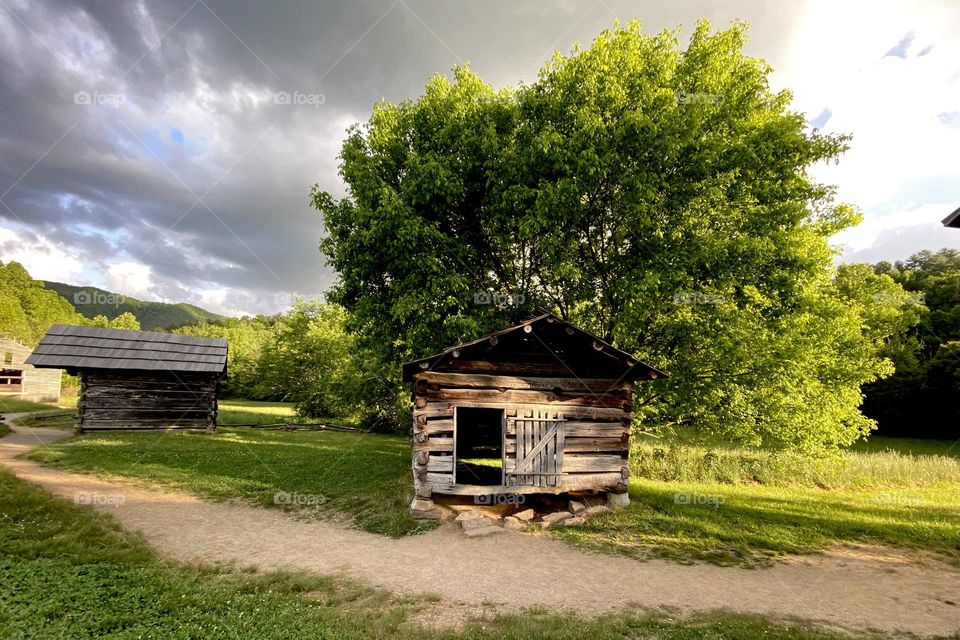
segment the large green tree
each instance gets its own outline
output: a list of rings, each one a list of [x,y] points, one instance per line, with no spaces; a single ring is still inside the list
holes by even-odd
[[[36,344],[52,324],[60,323],[73,324],[83,324],[84,320],[69,302],[53,291],[46,289],[42,282],[32,279],[23,266],[16,262],[10,262],[5,265],[0,262],[0,334],[15,339],[32,346]]]
[[[484,333],[539,307],[555,311],[667,370],[671,378],[644,387],[634,406],[644,426],[685,425],[751,443],[817,450],[854,441],[873,426],[858,410],[861,385],[891,371],[877,351],[893,321],[866,331],[861,305],[850,303],[835,280],[830,235],[859,221],[857,211],[834,201],[832,188],[816,183],[806,171],[815,163],[835,160],[846,148],[846,138],[810,130],[801,114],[789,111],[790,93],[770,91],[767,64],[744,54],[745,26],[738,24],[717,33],[701,22],[684,50],[673,31],[648,36],[635,21],[602,33],[589,48],[553,57],[531,86],[495,90],[466,68],[455,68],[453,80],[436,75],[417,101],[377,104],[367,126],[352,128],[343,146],[341,171],[349,193],[339,200],[315,187],[312,195],[329,231],[321,246],[341,278],[331,296],[351,312],[351,329],[391,374],[399,362]],[[487,304],[492,297],[508,304]]]

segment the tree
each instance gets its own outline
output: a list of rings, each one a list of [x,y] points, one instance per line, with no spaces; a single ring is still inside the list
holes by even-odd
[[[82,318],[68,301],[59,296],[56,292],[46,289],[40,281],[33,280],[28,273],[19,263],[10,262],[5,265],[0,262],[0,332],[12,338],[30,345],[35,345],[51,326],[56,323],[73,324],[82,324]]]
[[[359,373],[351,356],[353,341],[345,329],[347,315],[344,309],[336,305],[298,300],[288,313],[278,319],[274,332],[274,339],[264,346],[258,368],[260,378],[285,400],[292,401],[301,415],[316,417],[352,417],[357,411],[357,390],[360,384]]]
[[[921,251],[900,263],[881,262],[873,266],[876,273],[892,279],[906,290],[912,304],[922,309],[916,329],[887,344],[883,352],[894,364],[897,372],[891,377],[865,386],[864,413],[878,421],[881,434],[917,437],[930,437],[956,439],[960,434],[960,405],[955,401],[960,394],[960,250],[943,249],[937,252]]]
[[[285,393],[263,378],[261,374],[261,359],[267,346],[275,340],[275,327],[278,321],[276,317],[257,316],[255,317],[232,318],[213,322],[204,321],[174,329],[174,333],[193,336],[221,338],[226,339],[229,345],[228,362],[228,374],[222,385],[222,392],[225,397],[234,397],[258,400],[282,400]]]
[[[125,312],[114,318],[110,319],[103,315],[97,315],[89,321],[89,324],[104,328],[139,331],[142,327],[136,317],[130,312]]]
[[[874,426],[858,412],[861,385],[889,373],[890,365],[877,352],[885,332],[898,324],[893,318],[865,332],[861,306],[849,304],[835,286],[831,235],[860,221],[854,208],[834,202],[832,188],[815,183],[806,171],[813,163],[834,160],[846,149],[847,138],[809,130],[802,115],[788,110],[791,94],[770,92],[766,63],[743,55],[744,25],[713,33],[703,21],[682,51],[675,32],[647,35],[633,22],[601,34],[588,49],[554,57],[529,87],[495,90],[465,67],[455,69],[453,81],[436,75],[417,101],[377,104],[367,126],[352,128],[343,146],[341,172],[349,192],[340,201],[314,186],[313,204],[322,212],[328,233],[321,246],[341,278],[331,297],[352,312],[350,328],[395,380],[398,363],[503,326],[537,307],[548,308],[669,371],[671,378],[646,386],[634,404],[643,426],[686,425],[748,443],[793,447],[811,451],[852,442]],[[509,305],[486,305],[493,292]]]

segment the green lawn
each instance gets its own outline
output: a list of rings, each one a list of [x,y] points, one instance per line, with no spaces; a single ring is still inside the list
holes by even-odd
[[[222,425],[241,424],[267,424],[284,422],[295,423],[308,421],[313,422],[317,420],[307,420],[296,415],[292,403],[272,402],[261,402],[242,400],[219,400],[218,424]]]
[[[597,550],[641,557],[653,555],[688,560],[751,564],[782,554],[817,552],[839,542],[872,542],[933,550],[960,562],[960,458],[943,455],[950,443],[880,442],[837,457],[812,460],[793,454],[636,439],[632,454],[631,507],[576,528],[551,529],[550,535]],[[344,517],[361,529],[392,536],[408,535],[436,526],[411,519],[407,510],[411,499],[410,450],[406,436],[306,431],[275,431],[222,427],[215,435],[201,432],[97,432],[44,447],[30,454],[33,459],[73,470],[128,477],[164,483],[216,499],[240,497],[267,506]],[[230,403],[228,411],[261,416],[269,422],[293,413],[287,404]]]
[[[796,622],[791,627],[751,616],[713,615],[683,622],[660,616],[611,615],[589,620],[532,611],[525,614],[467,620],[459,633],[425,629],[411,621],[411,614],[420,608],[445,606],[432,597],[400,597],[338,579],[281,573],[261,575],[179,566],[157,559],[138,538],[122,532],[111,518],[58,499],[0,469],[0,576],[3,586],[0,610],[0,638],[138,638],[193,639],[206,637],[276,639],[285,638],[394,639],[403,640],[452,638],[526,640],[539,638],[617,640],[625,638],[656,638],[662,640],[693,640],[701,638],[752,640],[823,640],[845,636],[808,631]]]
[[[935,551],[951,562],[960,562],[960,484],[940,483],[926,486],[851,490],[825,490],[817,488],[675,482],[635,479],[630,484],[631,505],[574,528],[550,529],[550,534],[582,547],[641,558],[660,556],[682,561],[700,560],[721,564],[762,564],[777,555],[818,552],[837,542],[868,542]]]
[[[242,400],[220,400],[219,406],[218,424],[222,426],[258,424],[262,425],[282,423],[288,423],[295,424],[307,422],[320,422],[321,420],[296,416],[292,403],[272,402],[261,402]],[[21,426],[34,427],[38,426],[62,428],[72,428],[74,424],[73,420],[74,410],[62,412],[59,416],[26,416],[18,420],[17,424]],[[46,408],[57,408],[38,405]]]
[[[0,413],[10,413],[40,411],[55,410],[61,408],[55,405],[37,403],[12,397],[0,397]]]
[[[216,499],[241,497],[264,506],[347,514],[358,527],[394,537],[429,529],[436,525],[412,520],[408,510],[412,495],[409,445],[406,437],[355,433],[220,428],[215,434],[188,431],[132,432],[95,432],[38,449],[30,454],[31,458],[73,470],[131,477],[165,483]]]
[[[898,438],[878,436],[873,436],[865,441],[859,441],[850,450],[860,452],[871,452],[894,451],[904,454],[921,455],[940,455],[960,458],[960,440],[953,441],[947,440],[929,440],[913,438]]]
[[[682,561],[703,560],[721,564],[755,564],[781,554],[819,552],[838,542],[870,542],[936,551],[952,562],[960,562],[960,459],[946,455],[951,443],[914,441],[901,444],[888,439],[838,456],[812,460],[795,454],[636,439],[631,451],[631,506],[578,527],[551,530],[551,535],[590,549],[639,557],[663,556]],[[912,450],[922,454],[901,453]]]

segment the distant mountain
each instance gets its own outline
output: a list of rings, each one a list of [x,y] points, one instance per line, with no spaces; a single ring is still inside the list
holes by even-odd
[[[131,313],[139,320],[142,330],[163,330],[204,320],[211,321],[224,319],[225,317],[190,304],[182,303],[178,304],[144,301],[93,287],[83,287],[54,282],[42,281],[45,287],[54,291],[71,303],[81,315],[91,319],[100,314],[111,320],[127,311]]]

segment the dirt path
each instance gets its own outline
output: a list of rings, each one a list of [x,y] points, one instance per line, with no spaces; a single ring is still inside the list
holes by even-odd
[[[263,570],[294,570],[346,576],[401,593],[434,593],[468,611],[513,610],[537,605],[589,615],[626,608],[667,609],[683,615],[719,609],[816,620],[828,626],[853,631],[909,632],[919,635],[949,634],[960,631],[960,588],[960,569],[937,561],[919,564],[889,550],[867,547],[794,559],[767,569],[725,568],[701,564],[689,566],[660,560],[644,561],[586,553],[545,537],[508,533],[469,539],[449,525],[425,535],[395,540],[323,522],[296,520],[276,510],[233,503],[212,503],[184,493],[104,481],[89,476],[56,470],[14,457],[40,444],[70,435],[62,430],[20,428],[0,441],[0,461],[20,477],[63,497],[92,496],[97,509],[115,516],[124,527],[140,532],[158,552],[183,562],[224,563]]]

